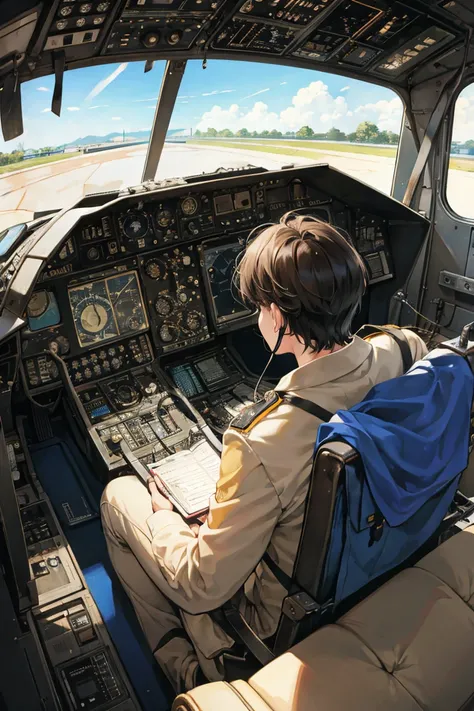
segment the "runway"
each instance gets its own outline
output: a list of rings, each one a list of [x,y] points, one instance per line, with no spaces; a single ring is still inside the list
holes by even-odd
[[[64,160],[0,176],[0,229],[24,221],[32,220],[35,213],[61,208],[75,203],[88,194],[140,184],[147,146],[126,147],[98,153],[75,156]],[[156,179],[188,176],[212,172],[220,167],[231,168],[249,164],[275,170],[289,164],[306,165],[316,162],[326,162],[384,192],[389,193],[396,159],[377,156],[343,153],[332,151],[320,152],[315,160],[295,155],[272,154],[248,149],[223,148],[216,145],[165,144]],[[474,174],[462,171],[450,171],[450,187],[451,207],[459,214],[471,215],[472,208],[469,196],[474,185]]]

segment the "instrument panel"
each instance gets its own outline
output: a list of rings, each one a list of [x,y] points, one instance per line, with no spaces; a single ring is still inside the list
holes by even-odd
[[[26,310],[27,326],[22,333],[22,351],[29,388],[49,388],[61,383],[58,365],[48,352],[64,359],[74,385],[79,388],[88,381],[95,382],[181,351],[210,344],[222,335],[255,323],[256,315],[239,300],[232,275],[254,227],[276,222],[287,212],[310,215],[336,225],[354,245],[365,261],[371,286],[394,278],[396,272],[391,249],[391,233],[396,222],[380,214],[347,204],[351,192],[346,188],[344,201],[328,191],[326,178],[316,182],[313,178],[325,166],[271,172],[216,180],[211,184],[182,185],[140,195],[126,195],[81,219],[44,270]],[[365,205],[373,207],[376,203],[372,189],[364,186],[363,190],[372,192]],[[376,194],[378,200],[391,201]]]

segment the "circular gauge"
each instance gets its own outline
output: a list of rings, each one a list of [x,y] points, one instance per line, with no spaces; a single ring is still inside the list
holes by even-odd
[[[88,249],[87,254],[87,258],[91,261],[96,261],[100,256],[100,252],[98,248],[96,247],[92,247]]]
[[[168,296],[160,296],[156,299],[155,304],[155,308],[158,314],[163,317],[169,316],[173,312],[174,306],[173,300]]]
[[[171,324],[163,324],[160,329],[159,334],[161,340],[165,343],[169,343],[176,339],[173,332],[174,328]]]
[[[76,23],[75,23],[77,27],[83,27],[86,23],[86,18],[84,17],[79,17],[76,21]]]
[[[135,331],[140,330],[143,324],[141,319],[139,317],[135,316],[130,316],[127,321],[127,327],[129,331]]]
[[[182,212],[187,216],[190,216],[195,214],[198,208],[198,203],[196,199],[192,196],[188,196],[182,200],[181,205]]]
[[[195,332],[200,329],[202,324],[202,320],[201,315],[196,311],[194,311],[189,313],[186,319],[186,325],[189,330]]]
[[[147,261],[145,265],[145,271],[148,277],[152,279],[156,279],[163,278],[166,274],[166,268],[163,262],[156,259],[152,259]]]
[[[48,293],[43,290],[33,294],[28,304],[27,309],[27,315],[31,318],[37,318],[43,315],[46,311],[48,307],[50,302]]]
[[[72,6],[64,6],[60,9],[59,13],[62,17],[66,17],[70,15],[72,12]]]
[[[156,218],[157,223],[160,227],[165,228],[169,227],[173,221],[173,214],[168,210],[162,210],[157,213]]]
[[[60,31],[66,29],[68,22],[67,24],[67,20],[60,20],[56,22],[56,29]]]
[[[139,393],[131,385],[125,384],[121,384],[118,388],[116,392],[116,397],[118,401],[121,406],[128,406],[133,405],[137,403],[139,399]]]
[[[100,297],[96,297],[89,303],[81,308],[79,318],[81,327],[88,333],[97,333],[105,329],[108,323],[111,310],[110,304],[107,300]]]
[[[137,240],[145,237],[149,229],[149,224],[147,216],[142,213],[130,213],[125,216],[122,224],[124,235],[131,240]]]

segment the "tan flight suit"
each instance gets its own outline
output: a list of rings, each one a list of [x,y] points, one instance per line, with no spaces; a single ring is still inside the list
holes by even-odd
[[[203,613],[222,605],[246,583],[241,608],[252,627],[265,639],[276,631],[285,590],[261,558],[266,551],[287,575],[291,575],[300,537],[318,421],[314,416],[288,404],[283,403],[262,413],[242,432],[231,428],[225,433],[220,476],[215,497],[211,498],[209,516],[196,535],[179,514],[166,510],[153,513],[149,492],[135,476],[118,478],[109,483],[102,498],[102,520],[112,563],[132,602],[155,657],[178,691],[194,686],[198,663],[210,681],[223,678],[222,651],[231,647],[234,642]],[[275,390],[289,392],[313,401],[331,412],[349,408],[362,400],[373,385],[402,374],[402,360],[399,347],[389,335],[377,334],[367,341],[356,337],[344,348],[300,367],[284,376]],[[425,355],[426,347],[420,337],[404,329],[415,361]]]

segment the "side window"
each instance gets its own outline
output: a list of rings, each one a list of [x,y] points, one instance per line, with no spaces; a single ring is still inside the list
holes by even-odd
[[[463,90],[456,101],[447,185],[447,200],[452,210],[461,217],[474,219],[474,202],[472,197],[474,189],[474,82]]]

